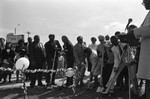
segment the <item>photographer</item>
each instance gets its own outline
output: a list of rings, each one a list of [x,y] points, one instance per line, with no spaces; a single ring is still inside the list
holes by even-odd
[[[124,37],[126,42],[130,44],[131,46],[133,43],[133,42],[137,41],[137,37],[138,38],[142,39],[140,40],[141,42],[141,46],[139,60],[137,76],[138,78],[146,80],[145,88],[146,92],[146,99],[150,99],[150,71],[149,73],[150,68],[149,64],[150,58],[149,54],[150,52],[149,50],[150,48],[149,44],[150,46],[150,12],[149,12],[146,17],[144,21],[140,27],[133,30],[127,33],[128,34]],[[145,6],[146,10],[150,10],[150,0],[143,0],[143,3],[141,3]]]

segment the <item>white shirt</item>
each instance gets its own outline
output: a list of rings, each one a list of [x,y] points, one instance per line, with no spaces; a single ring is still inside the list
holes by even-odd
[[[90,44],[88,47],[91,49],[95,50],[96,52],[97,48],[97,44],[96,43],[94,44]]]
[[[111,49],[114,55],[114,67],[118,67],[121,60],[121,55],[120,54],[119,47],[117,46],[113,46]]]
[[[92,69],[91,72],[95,72],[93,71],[95,70],[98,63],[96,62],[98,62],[98,58],[97,51],[93,50],[92,51],[92,52],[90,56],[90,61],[92,65]]]

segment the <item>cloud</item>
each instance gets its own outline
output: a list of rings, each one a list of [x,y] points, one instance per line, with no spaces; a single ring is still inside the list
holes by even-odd
[[[36,34],[40,35],[43,42],[47,41],[49,33],[54,33],[56,34],[56,38],[60,40],[61,35],[67,35],[73,42],[73,39],[76,44],[76,37],[80,35],[84,36],[85,41],[91,43],[90,40],[90,36],[94,36],[96,37],[100,34],[104,34],[104,35],[108,34],[112,34],[116,31],[124,31],[126,24],[126,22],[129,17],[133,18],[136,23],[142,23],[146,13],[142,6],[141,5],[140,0],[1,0],[0,7],[0,15],[1,13],[0,19],[1,23],[0,24],[1,29],[0,30],[0,36],[5,35],[1,33],[5,33],[10,31],[14,32],[14,28],[18,23],[22,25],[17,28],[17,33],[23,33],[27,36],[26,32],[29,31],[31,32],[31,36],[34,36]],[[139,5],[141,6],[136,6]]]
[[[125,27],[126,25],[119,22],[113,22],[105,26],[104,27],[105,31],[113,30],[124,31],[125,29]]]

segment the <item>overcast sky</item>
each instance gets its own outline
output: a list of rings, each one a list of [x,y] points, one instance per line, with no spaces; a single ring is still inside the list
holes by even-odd
[[[41,39],[41,42],[44,44],[47,40],[48,42],[48,35],[52,33],[56,35],[56,39],[57,39],[61,42],[61,36],[64,35],[68,36],[74,45],[75,45],[77,36],[83,36],[85,42],[87,42],[87,45],[91,43],[90,38],[93,36],[97,38],[99,34],[105,35],[110,34],[108,35],[112,35],[118,30],[123,32],[127,23],[128,19],[130,18],[134,19],[132,24],[136,24],[137,26],[141,26],[140,25],[144,19],[148,11],[145,10],[144,6],[142,6],[142,0],[0,0],[0,37],[6,37],[7,33],[14,33],[14,28],[17,28],[17,34],[25,34],[26,38],[27,38],[27,31],[31,32],[31,36],[32,38],[35,34],[40,35]]]

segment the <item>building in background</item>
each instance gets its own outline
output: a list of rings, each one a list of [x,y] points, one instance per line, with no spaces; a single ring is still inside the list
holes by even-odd
[[[18,35],[14,35],[14,33],[8,33],[6,37],[6,42],[11,42],[13,47],[14,48],[17,44],[20,39],[23,39],[24,41],[24,35],[22,34]]]

